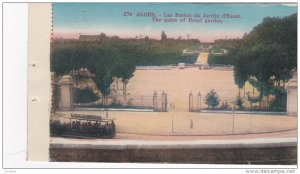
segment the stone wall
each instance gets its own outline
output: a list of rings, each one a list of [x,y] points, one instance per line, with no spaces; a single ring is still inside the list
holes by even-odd
[[[297,116],[298,105],[297,96],[298,98],[297,84],[297,80],[298,79],[294,78],[290,80],[289,81],[286,85],[287,95],[287,111],[288,115],[295,116]]]
[[[72,161],[77,162],[130,162],[163,163],[186,163],[209,164],[284,164],[293,165],[297,164],[297,145],[291,146],[282,146],[276,147],[272,146],[268,147],[250,147],[232,148],[228,147],[220,148],[191,148],[151,149],[145,149],[141,148],[131,149],[114,149],[96,148],[98,149],[90,148],[58,148],[51,146],[50,149],[50,157],[51,161],[68,162]]]

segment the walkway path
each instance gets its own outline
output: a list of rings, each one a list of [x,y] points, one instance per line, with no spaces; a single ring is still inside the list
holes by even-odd
[[[196,64],[207,64],[208,63],[208,59],[209,53],[200,53],[197,59]]]
[[[124,139],[137,140],[145,140],[152,141],[150,140],[159,141],[171,141],[178,140],[182,141],[201,140],[231,140],[252,139],[257,139],[276,138],[280,138],[297,137],[297,129],[293,130],[287,131],[274,132],[272,133],[262,133],[252,134],[232,135],[226,135],[206,136],[165,136],[145,135],[132,134],[122,133],[117,133],[115,139],[118,140]]]
[[[154,112],[132,112],[110,111],[108,116],[111,118],[115,118],[115,123],[117,127],[117,133],[136,134],[142,135],[175,136],[191,135],[196,136],[210,136],[233,135],[265,133],[295,130],[297,127],[297,118],[288,116],[270,115],[239,114],[231,115],[233,114],[215,113],[193,113],[185,111]],[[72,112],[64,112],[64,114],[68,115],[72,113],[92,115],[101,115],[105,117],[105,111],[74,111]],[[65,121],[70,122],[67,118]]]

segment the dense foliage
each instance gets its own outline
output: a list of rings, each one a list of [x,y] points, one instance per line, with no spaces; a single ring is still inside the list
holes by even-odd
[[[75,93],[74,98],[75,103],[89,103],[97,101],[100,98],[96,96],[91,89],[87,88],[83,89],[75,89]]]
[[[245,83],[250,77],[259,83],[257,88],[260,92],[260,100],[264,96],[268,96],[271,88],[281,88],[283,87],[282,83],[287,82],[291,77],[292,71],[297,69],[297,13],[289,16],[281,18],[277,17],[271,18],[272,17],[267,17],[248,34],[244,35],[240,44],[236,46],[235,55],[235,82],[241,89],[245,84]]]
[[[162,40],[152,40],[148,37],[137,39],[122,39],[116,36],[109,37],[102,33],[99,40],[82,40],[78,39],[74,40],[56,40],[52,43],[51,58],[51,70],[58,76],[66,74],[73,70],[77,70],[81,68],[87,68],[91,73],[95,74],[94,80],[98,88],[105,96],[110,93],[109,88],[113,80],[113,77],[121,78],[123,83],[126,84],[133,75],[136,66],[162,65],[177,64],[180,62],[193,63],[196,61],[197,56],[186,57],[181,56],[182,50],[187,48],[194,49],[199,47],[199,41],[191,39],[192,40],[170,39],[166,38],[166,34],[164,32]]]
[[[228,65],[234,65],[234,60],[233,56],[217,56],[209,55],[208,60],[208,64],[213,64]]]

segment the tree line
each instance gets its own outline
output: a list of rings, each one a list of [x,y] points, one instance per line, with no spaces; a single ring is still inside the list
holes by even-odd
[[[99,39],[93,40],[87,40],[79,39],[67,40],[57,39],[52,43],[51,56],[51,70],[57,76],[68,74],[73,70],[78,70],[81,68],[86,68],[96,76],[93,79],[98,88],[105,97],[110,93],[110,87],[114,77],[121,78],[125,87],[125,89],[129,79],[133,76],[136,66],[146,66],[178,64],[179,62],[192,63],[196,62],[197,56],[185,57],[181,56],[182,50],[187,48],[194,49],[199,47],[200,41],[195,39],[191,39],[187,40],[183,39],[176,39],[168,38],[165,32],[163,30],[161,40],[150,39],[149,37],[128,39],[123,39],[116,36],[111,37],[107,36],[103,33],[99,36]]]

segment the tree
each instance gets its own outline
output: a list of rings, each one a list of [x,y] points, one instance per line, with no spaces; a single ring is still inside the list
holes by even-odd
[[[167,36],[163,30],[161,33],[161,41],[167,40]]]
[[[205,103],[212,109],[213,109],[217,106],[219,105],[219,97],[215,91],[214,90],[213,88],[209,93],[208,92],[205,98]]]
[[[149,41],[151,39],[147,36],[145,36],[144,40],[147,41]]]
[[[297,13],[289,16],[281,18],[277,17],[272,18],[268,17],[264,18],[262,23],[258,24],[249,34],[243,36],[243,38],[240,44],[235,51],[235,83],[241,88],[249,77],[256,78],[258,85],[257,89],[260,91],[260,100],[265,96],[267,96],[267,101],[271,90],[277,83],[277,87],[280,87],[281,82],[285,83],[287,81],[291,78],[291,72],[297,68]]]
[[[247,73],[244,72],[247,71],[246,68],[246,66],[235,66],[234,69],[234,76],[235,82],[239,89],[239,93],[238,95],[240,98],[240,89],[242,89],[245,85],[246,81],[248,80],[248,76]]]
[[[182,36],[180,34],[177,39],[178,40],[182,40]]]
[[[132,77],[135,70],[135,67],[133,63],[129,61],[122,61],[125,59],[123,59],[118,62],[117,63],[118,70],[115,75],[116,75],[116,77],[123,79],[121,80],[123,84],[123,94],[126,98],[126,96],[127,90],[126,92],[128,81],[129,83],[129,79]]]
[[[105,96],[110,95],[110,87],[115,77],[121,78],[125,89],[124,94],[126,93],[126,86],[128,82],[133,75],[136,66],[148,66],[163,65],[178,64],[179,62],[192,63],[196,62],[197,56],[185,57],[181,57],[181,50],[185,49],[189,44],[183,40],[175,40],[164,42],[146,37],[143,39],[123,39],[116,36],[109,37],[102,32],[98,40],[54,40],[51,50],[51,70],[58,77],[85,68],[96,76],[92,78],[97,86],[97,89]],[[194,43],[196,48],[199,41]],[[166,35],[163,31],[164,38],[167,39]]]
[[[295,14],[290,16],[282,18],[272,18],[268,17],[264,19],[262,23],[255,27],[249,34],[244,36],[243,41],[239,50],[238,51],[237,56],[239,60],[236,65],[242,67],[246,64],[250,69],[242,73],[249,75],[254,75],[258,79],[265,80],[269,80],[273,75],[276,80],[282,80],[287,81],[290,77],[290,73],[293,69],[297,68],[297,38],[296,40],[297,32],[297,15]]]

